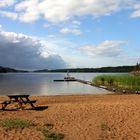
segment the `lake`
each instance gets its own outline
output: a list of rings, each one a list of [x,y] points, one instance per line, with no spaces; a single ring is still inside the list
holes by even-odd
[[[93,94],[102,94],[109,93],[109,92],[103,89],[98,88],[88,85],[77,82],[54,82],[53,80],[59,79],[63,79],[66,75],[66,73],[7,73],[3,74],[0,74],[0,95],[20,94],[40,95],[70,95]],[[75,78],[85,80],[90,81],[98,75],[104,74],[102,73],[71,73],[71,76],[74,76]],[[112,74],[114,73],[109,73]]]

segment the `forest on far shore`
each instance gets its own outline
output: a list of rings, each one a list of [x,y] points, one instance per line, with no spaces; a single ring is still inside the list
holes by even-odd
[[[140,72],[140,64],[138,63],[134,66],[123,66],[109,67],[93,68],[72,68],[60,69],[56,69],[48,70],[50,69],[34,70],[35,71],[27,70],[28,71],[24,70],[18,70],[13,68],[5,67],[0,66],[0,73],[4,73],[15,72],[13,73],[20,72],[88,72],[86,73],[91,72],[95,72],[93,73],[97,72],[102,73],[102,72],[111,73],[109,72],[116,73],[122,73],[133,72],[137,71],[135,72]]]
[[[64,69],[60,69],[50,70],[46,69],[42,70],[37,70],[33,72],[69,72],[67,71],[72,72],[102,72],[100,73],[105,72],[109,72],[107,73],[112,72],[116,73],[115,72],[117,73],[118,72],[124,73],[122,72],[126,73],[124,72],[130,72],[134,70],[135,68],[135,66],[119,66],[115,67],[108,67],[94,68],[76,68]]]

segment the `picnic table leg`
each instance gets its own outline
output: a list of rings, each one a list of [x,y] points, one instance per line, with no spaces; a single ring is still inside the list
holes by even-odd
[[[6,108],[8,104],[6,103],[4,104],[2,104],[2,110],[6,110],[4,109]]]
[[[29,104],[33,107],[35,107],[33,103],[31,103]]]
[[[29,102],[30,105],[34,108],[35,107],[33,103],[29,101],[31,100],[27,97],[26,96],[26,101]]]
[[[19,100],[17,96],[15,99],[15,102],[17,102],[19,106],[20,107],[18,108],[23,110],[24,108],[23,109],[23,104],[21,100],[20,99]]]
[[[22,110],[24,109],[22,101],[18,100],[19,109],[23,109]]]

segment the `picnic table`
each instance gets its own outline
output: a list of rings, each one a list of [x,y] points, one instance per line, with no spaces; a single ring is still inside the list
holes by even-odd
[[[31,95],[7,95],[9,99],[9,100],[0,101],[0,104],[2,104],[2,110],[5,110],[7,106],[7,105],[11,104],[18,103],[19,107],[19,109],[24,109],[24,105],[28,104],[32,107],[36,107],[34,105],[35,102],[36,104],[36,100],[30,100],[29,97]]]

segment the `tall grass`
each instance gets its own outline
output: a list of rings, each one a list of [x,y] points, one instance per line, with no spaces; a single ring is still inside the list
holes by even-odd
[[[94,83],[98,85],[110,86],[114,87],[123,88],[121,89],[136,90],[140,90],[140,76],[123,75],[122,75],[102,75],[98,76],[94,79],[93,80]]]

